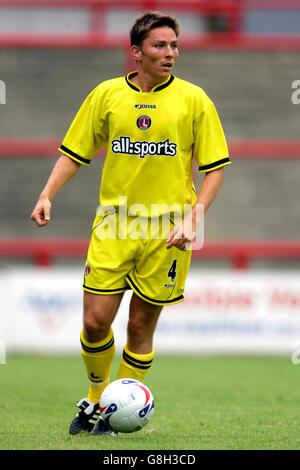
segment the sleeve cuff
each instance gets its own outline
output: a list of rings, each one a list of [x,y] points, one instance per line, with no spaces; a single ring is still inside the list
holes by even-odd
[[[67,146],[62,145],[59,147],[59,151],[66,155],[77,162],[84,165],[89,165],[91,161],[92,160],[88,159],[82,157],[66,147]]]
[[[222,167],[228,165],[232,164],[231,163],[230,159],[227,157],[225,158],[224,158],[214,162],[207,165],[199,166],[198,171],[201,172],[205,172],[214,170]]]

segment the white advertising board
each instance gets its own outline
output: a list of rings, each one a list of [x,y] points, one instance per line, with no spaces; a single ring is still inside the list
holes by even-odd
[[[164,308],[156,331],[154,344],[156,351],[175,354],[190,353],[208,354],[239,353],[291,354],[295,349],[300,347],[300,278],[296,272],[252,271],[215,271],[191,269],[187,281],[184,302]],[[0,273],[0,339],[3,351],[5,343],[5,352],[48,352],[71,353],[80,351],[79,334],[82,327],[82,270],[55,268],[47,269],[25,268],[8,270]],[[126,340],[126,328],[131,291],[125,294],[113,326],[117,350],[121,350]]]

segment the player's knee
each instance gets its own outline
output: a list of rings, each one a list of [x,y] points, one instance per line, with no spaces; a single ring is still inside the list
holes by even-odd
[[[135,318],[130,318],[128,322],[127,332],[129,340],[132,342],[138,343],[142,343],[148,338],[149,334],[147,330],[147,326],[139,319]]]
[[[99,341],[105,338],[109,332],[110,326],[109,322],[106,319],[104,315],[99,314],[99,312],[91,312],[85,316],[83,325],[87,341]]]

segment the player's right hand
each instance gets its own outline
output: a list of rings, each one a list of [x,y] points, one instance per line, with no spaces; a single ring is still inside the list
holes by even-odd
[[[38,226],[39,227],[43,227],[47,225],[49,223],[50,219],[51,203],[49,199],[47,198],[40,198],[37,203],[30,217]]]

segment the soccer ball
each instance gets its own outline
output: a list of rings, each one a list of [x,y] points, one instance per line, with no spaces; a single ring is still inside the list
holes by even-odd
[[[154,412],[154,400],[151,391],[142,382],[129,378],[123,378],[114,381],[107,386],[103,392],[100,399],[100,414],[106,424],[116,431],[126,433],[137,431],[143,428],[149,421]]]

